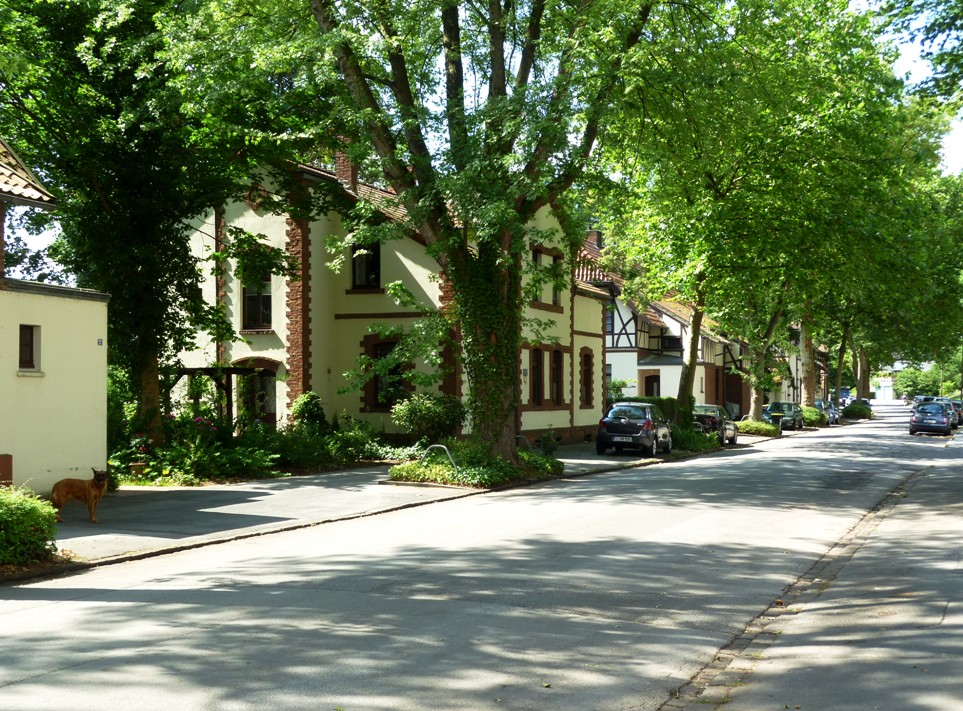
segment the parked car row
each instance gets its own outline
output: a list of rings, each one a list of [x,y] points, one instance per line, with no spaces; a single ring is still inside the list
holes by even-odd
[[[720,446],[724,446],[728,443],[733,445],[737,444],[738,433],[737,426],[725,408],[717,405],[696,405],[693,412],[695,421],[701,426],[704,432],[717,434]]]
[[[774,419],[781,419],[781,427],[796,430],[804,428],[804,418],[803,411],[801,406],[792,402],[776,401],[771,403],[764,409],[762,415],[765,422],[774,423]],[[777,418],[772,417],[776,414]]]
[[[953,429],[957,429],[963,421],[963,401],[937,396],[916,396],[914,400],[913,409],[909,425],[909,432],[912,436],[918,432],[931,432],[948,435]]]

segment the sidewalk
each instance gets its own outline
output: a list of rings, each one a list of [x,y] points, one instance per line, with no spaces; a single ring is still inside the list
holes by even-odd
[[[141,557],[240,538],[354,518],[450,499],[482,494],[486,491],[429,485],[410,485],[388,482],[388,464],[312,475],[201,487],[149,487],[127,486],[107,496],[98,507],[99,524],[88,523],[85,507],[73,501],[64,508],[64,522],[58,525],[57,546],[83,564],[96,564]],[[592,443],[562,445],[556,455],[565,465],[565,476],[576,476],[635,467],[647,461],[635,453],[597,455]],[[740,447],[765,439],[740,435]]]
[[[64,522],[58,525],[57,545],[81,562],[101,564],[246,537],[364,516],[449,499],[480,494],[484,491],[452,487],[394,484],[388,483],[387,464],[312,475],[201,487],[124,487],[106,497],[98,507],[99,524],[89,524],[85,508],[73,501],[64,508]],[[593,444],[563,446],[558,454],[570,476],[637,466],[640,461],[635,454],[603,457],[595,453]]]
[[[944,465],[927,469],[912,478],[875,513],[871,512],[840,545],[814,566],[812,578],[797,585],[798,595],[764,612],[744,635],[750,644],[739,650],[738,642],[717,656],[723,668],[699,696],[682,703],[680,708],[734,711],[768,711],[774,709],[853,711],[956,711],[963,706],[963,678],[959,671],[963,656],[963,552],[963,483],[957,461],[950,458]],[[963,448],[963,440],[956,438],[946,445],[949,457],[958,456]]]

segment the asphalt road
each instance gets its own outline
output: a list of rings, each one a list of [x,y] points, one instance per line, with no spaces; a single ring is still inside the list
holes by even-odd
[[[800,434],[697,459],[559,481],[529,488],[458,498],[100,567],[73,576],[0,588],[0,706],[4,709],[344,709],[706,709],[718,702],[735,709],[957,709],[961,699],[956,673],[963,650],[959,610],[960,449],[939,437],[908,437],[903,408],[880,408],[880,421]],[[893,677],[896,653],[906,662]]]

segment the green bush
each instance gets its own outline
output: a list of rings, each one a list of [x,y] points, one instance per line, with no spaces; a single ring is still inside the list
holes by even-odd
[[[294,422],[305,427],[326,433],[331,431],[331,426],[326,417],[320,396],[316,393],[308,391],[296,398],[291,408],[291,415]]]
[[[674,425],[671,427],[672,433],[673,449],[694,452],[708,451],[720,448],[719,439],[716,433],[707,433],[691,428],[681,428]]]
[[[808,427],[823,427],[828,425],[828,415],[817,408],[813,407],[803,406],[804,425]]]
[[[615,402],[641,402],[655,404],[666,418],[671,422],[675,422],[677,418],[679,409],[677,399],[672,397],[639,397],[633,396],[631,397],[617,398],[617,400],[609,400],[607,404],[611,405]]]
[[[736,422],[737,428],[740,433],[759,436],[775,437],[779,435],[779,428],[772,424],[756,420],[742,420]]]
[[[873,415],[871,408],[870,408],[858,403],[853,403],[846,406],[842,411],[842,416],[848,419],[871,419]]]
[[[0,487],[0,564],[8,564],[19,565],[50,560],[56,554],[56,513],[54,507],[47,501],[25,487]]]
[[[432,393],[416,393],[393,405],[391,412],[391,420],[416,439],[426,439],[432,443],[439,442],[442,438],[454,436],[464,421],[466,413],[465,407],[461,400],[452,396]]]
[[[518,481],[536,480],[561,474],[564,466],[562,462],[539,453],[523,450],[519,451],[520,465],[516,466],[507,461],[490,455],[486,446],[475,441],[450,439],[443,442],[448,449],[457,466],[456,472],[447,456],[441,450],[432,450],[423,461],[412,461],[394,466],[389,471],[389,477],[394,480],[404,481],[425,482],[481,488],[489,488]]]

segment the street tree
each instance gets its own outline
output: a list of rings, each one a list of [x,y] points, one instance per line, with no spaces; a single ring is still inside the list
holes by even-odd
[[[127,369],[138,393],[141,423],[156,441],[160,438],[161,367],[174,353],[189,346],[197,328],[225,333],[223,319],[200,299],[198,263],[188,250],[189,221],[203,210],[224,201],[244,172],[244,143],[198,141],[198,126],[185,116],[176,94],[168,88],[169,73],[157,53],[163,46],[155,24],[156,16],[177,11],[177,4],[163,0],[68,0],[64,1],[4,0],[0,7],[0,132],[11,140],[57,198],[57,210],[39,218],[39,228],[59,228],[60,235],[50,252],[76,277],[78,285],[110,293],[109,334],[111,364]]]
[[[904,166],[912,151],[929,147],[926,141],[907,142],[900,86],[876,42],[870,18],[849,11],[846,4],[746,3],[719,8],[721,13],[671,55],[673,63],[660,75],[640,71],[637,82],[665,88],[643,94],[644,100],[627,107],[621,133],[611,143],[606,166],[621,176],[617,200],[611,200],[609,240],[621,263],[637,273],[652,297],[671,292],[694,309],[679,398],[691,398],[701,316],[708,312],[730,337],[748,341],[752,358],[745,371],[753,387],[751,411],[758,417],[770,370],[766,355],[789,321],[806,325],[804,344],[811,338],[814,301],[835,288],[839,266],[870,258],[894,232],[879,230],[887,215],[903,210],[892,186],[905,191]]]
[[[561,246],[566,253],[584,229],[566,213],[566,193],[582,172],[623,93],[622,78],[627,65],[651,60],[641,46],[656,45],[699,14],[702,3],[623,3],[610,0],[564,6],[537,0],[531,3],[379,2],[311,0],[309,12],[315,26],[306,27],[301,6],[269,0],[255,8],[235,0],[211,0],[199,4],[199,16],[219,18],[217,25],[194,24],[200,32],[234,38],[271,56],[283,54],[285,46],[316,47],[316,81],[328,83],[332,72],[343,90],[336,99],[346,150],[358,162],[375,168],[378,181],[392,189],[405,212],[405,226],[420,233],[454,297],[446,316],[459,332],[472,430],[496,455],[515,459],[515,417],[520,395],[518,359],[522,342],[526,279],[552,278],[535,272],[528,257],[536,244]],[[553,210],[567,228],[556,234],[532,229],[535,216]],[[320,111],[301,114],[301,131],[314,133],[331,119]],[[192,67],[191,57],[182,57],[181,66]]]

